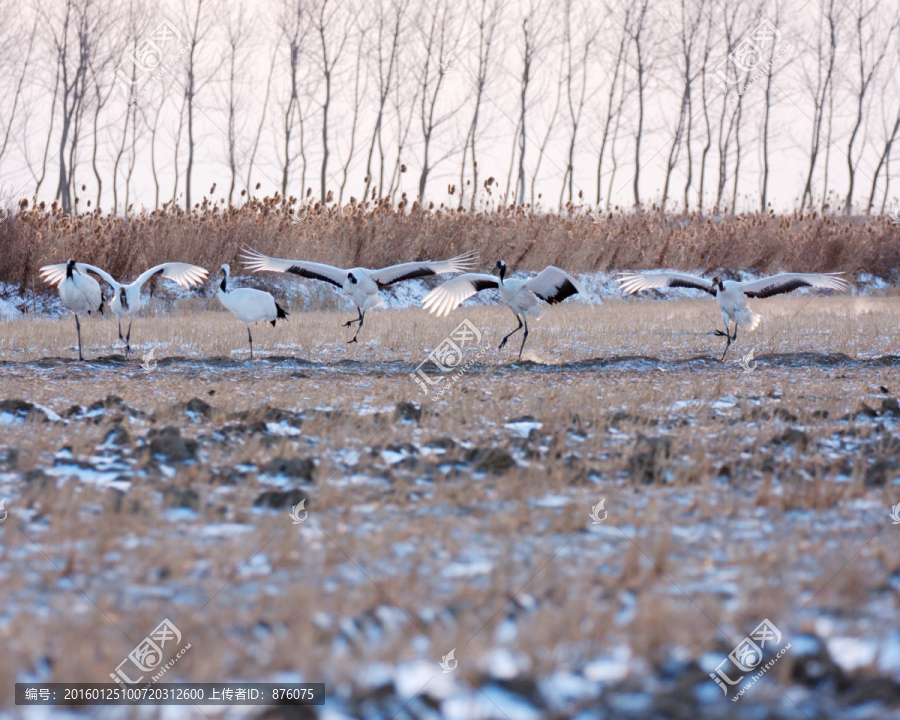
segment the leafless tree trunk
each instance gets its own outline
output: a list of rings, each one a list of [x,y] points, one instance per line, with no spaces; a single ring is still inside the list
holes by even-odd
[[[186,66],[187,78],[185,90],[187,105],[188,159],[185,181],[186,185],[185,194],[185,201],[186,209],[190,212],[193,207],[191,197],[192,176],[195,152],[194,121],[195,99],[205,86],[215,75],[222,62],[208,73],[206,81],[199,81],[201,71],[198,64],[201,55],[200,46],[208,36],[213,25],[207,22],[201,23],[201,11],[204,6],[204,0],[194,0],[196,4],[196,10],[193,14],[193,23],[186,4],[184,6],[186,23],[189,29],[187,59]],[[182,0],[187,3],[190,0]]]
[[[464,207],[465,197],[465,183],[466,161],[468,149],[471,145],[472,175],[472,193],[469,199],[470,208],[474,209],[475,200],[478,190],[478,172],[476,146],[479,117],[488,77],[493,40],[499,21],[499,14],[502,7],[499,0],[480,0],[478,34],[478,59],[477,70],[471,77],[475,90],[474,108],[470,125],[464,142],[460,175],[459,208]]]
[[[837,51],[837,33],[838,17],[834,0],[823,0],[820,13],[816,44],[816,79],[814,84],[808,73],[806,83],[812,94],[814,112],[809,154],[809,166],[801,201],[800,209],[813,206],[813,185],[816,163],[820,152],[822,128],[825,110],[826,100],[833,84],[833,76]],[[827,40],[823,39],[822,24],[826,24]]]
[[[441,115],[437,110],[439,96],[447,71],[441,64],[459,40],[459,31],[454,29],[455,19],[451,12],[452,0],[436,0],[434,11],[428,23],[422,23],[428,30],[422,29],[425,36],[425,52],[424,65],[421,70],[420,97],[420,119],[422,134],[423,151],[421,171],[418,186],[418,195],[420,202],[424,201],[427,178],[436,163],[430,160],[429,155],[435,132],[440,125],[453,116],[458,108],[450,108]]]
[[[262,134],[265,123],[268,106],[278,50],[277,45],[273,51],[267,75],[266,90],[265,96],[261,111],[259,124],[257,128],[248,160],[245,187],[249,193],[251,186],[252,173]],[[302,185],[301,187],[301,196],[302,194]]]
[[[72,213],[72,201],[70,195],[70,172],[66,164],[67,150],[77,145],[78,137],[75,124],[84,100],[85,80],[90,60],[98,49],[101,26],[96,19],[91,18],[91,0],[66,0],[60,27],[56,28],[53,18],[46,17],[47,24],[50,28],[52,43],[58,62],[62,84],[61,107],[62,111],[61,134],[59,144],[59,171],[56,198],[61,201],[62,211],[67,214]],[[70,67],[71,58],[75,60]]]
[[[624,19],[620,22],[613,22],[612,27],[622,28],[617,36],[615,60],[612,64],[612,71],[606,105],[600,148],[598,154],[596,203],[600,204],[602,192],[602,169],[604,156],[614,115],[621,113],[625,96],[624,90],[620,95],[620,100],[615,111],[613,111],[613,101],[616,93],[617,85],[621,72],[624,86],[624,78],[627,65],[627,55],[628,43],[631,33],[632,11],[634,7],[633,1],[627,8]],[[609,204],[607,195],[607,209]]]
[[[226,109],[228,117],[227,130],[227,156],[230,178],[228,193],[228,206],[231,207],[238,174],[238,138],[239,134],[238,123],[239,110],[243,109],[244,104],[239,96],[239,68],[244,67],[244,49],[253,32],[255,22],[247,17],[243,3],[239,3],[233,12],[230,7],[224,10],[228,13],[226,24],[228,55],[228,67]]]
[[[648,80],[649,68],[645,61],[645,54],[642,44],[642,37],[645,30],[646,14],[649,0],[642,0],[640,8],[636,18],[632,39],[635,46],[638,96],[638,118],[635,136],[635,172],[633,180],[634,203],[636,208],[641,209],[639,185],[641,167],[640,162],[640,150],[643,131],[644,111],[644,91]]]
[[[684,64],[679,70],[683,84],[679,112],[674,135],[666,163],[666,173],[661,201],[661,211],[665,212],[672,172],[677,163],[686,125],[689,118],[691,90],[693,79],[691,65],[694,43],[699,25],[702,19],[703,5],[698,6],[696,15],[691,17],[686,1],[682,0],[681,5],[679,35],[680,54]]]
[[[598,30],[593,20],[591,7],[579,6],[573,19],[573,0],[564,0],[563,20],[564,24],[563,44],[563,54],[567,68],[565,81],[570,131],[567,162],[560,199],[560,207],[567,184],[569,202],[573,202],[574,166],[577,135],[586,101],[593,97],[593,92],[587,93],[589,71],[588,60],[593,45],[597,38]],[[577,31],[582,35],[578,48],[578,57],[575,57],[575,35]]]
[[[368,28],[358,28],[359,36],[357,44],[357,54],[356,58],[354,88],[353,93],[351,126],[349,148],[347,154],[347,159],[342,166],[342,179],[339,190],[338,205],[342,205],[344,190],[348,179],[350,164],[354,156],[360,110],[362,102],[365,97],[367,87],[368,73],[365,74],[365,81],[361,88],[361,81],[363,77],[363,69],[364,45],[361,38]]]
[[[518,169],[514,197],[519,205],[524,203],[526,186],[525,169],[525,150],[528,140],[528,129],[527,118],[529,85],[532,79],[533,65],[536,57],[542,46],[547,24],[548,11],[542,11],[539,0],[530,0],[529,4],[521,23],[522,35],[522,66],[520,92],[520,111],[517,125],[518,161]]]
[[[287,42],[289,65],[290,96],[283,111],[282,126],[284,135],[283,142],[281,194],[286,198],[288,194],[287,190],[291,166],[296,155],[292,155],[291,139],[295,124],[299,121],[301,125],[301,153],[303,153],[303,120],[298,89],[301,66],[301,52],[308,28],[308,22],[305,11],[304,0],[287,0],[280,21],[280,28],[282,36]],[[301,192],[305,192],[305,156],[304,158],[304,169],[301,185]]]
[[[848,144],[847,155],[849,178],[844,211],[849,215],[852,211],[852,201],[857,167],[864,151],[864,145],[855,161],[853,155],[854,143],[863,121],[865,96],[885,56],[893,32],[897,26],[896,21],[891,25],[886,25],[885,20],[879,11],[881,7],[881,0],[875,0],[866,8],[861,0],[857,7],[854,19],[856,38],[859,79],[858,85],[854,87],[856,103],[856,118]],[[865,39],[867,24],[870,28],[868,35]]]
[[[321,63],[320,67],[325,87],[325,96],[321,105],[322,111],[322,159],[320,185],[321,201],[324,205],[327,197],[327,168],[330,152],[328,142],[329,115],[332,99],[332,87],[335,69],[349,36],[350,14],[346,14],[340,36],[335,48],[329,48],[329,33],[336,23],[336,16],[344,12],[340,3],[333,0],[315,0],[319,3],[318,12],[313,13],[313,26],[320,39],[320,52],[318,56]]]
[[[377,6],[375,10],[375,21],[377,30],[375,34],[374,47],[370,52],[374,59],[378,81],[378,104],[375,124],[372,134],[367,159],[365,188],[362,196],[367,199],[373,178],[372,160],[376,144],[378,145],[380,161],[379,176],[377,184],[379,189],[384,190],[385,153],[382,134],[386,104],[393,89],[393,84],[399,81],[399,55],[402,37],[401,33],[402,23],[410,0],[391,1],[390,16],[385,12],[385,0],[377,0]],[[385,36],[386,32],[390,33],[387,50]]]

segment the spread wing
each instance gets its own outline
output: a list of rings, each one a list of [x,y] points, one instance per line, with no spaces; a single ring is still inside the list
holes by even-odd
[[[802,287],[826,288],[845,292],[850,286],[848,282],[839,276],[844,273],[807,274],[801,273],[783,273],[777,275],[741,284],[741,290],[749,298],[765,298],[789,292]]]
[[[67,269],[67,263],[61,263],[52,265],[45,266],[40,269],[40,278],[49,284],[56,286],[60,284],[66,277]],[[76,263],[75,267],[76,271],[84,275],[89,273],[93,273],[97,275],[114,287],[121,285],[116,281],[105,271],[92,265],[83,263]]]
[[[423,306],[430,312],[440,317],[446,315],[466,299],[479,292],[486,289],[498,288],[500,284],[499,279],[492,275],[472,273],[465,273],[442,284],[428,293],[422,301]]]
[[[554,266],[549,266],[525,283],[526,288],[543,300],[551,304],[556,304],[575,294],[587,295],[577,280],[562,270]]]
[[[301,277],[327,282],[342,288],[348,274],[346,270],[323,264],[295,260],[271,258],[255,251],[247,249],[243,252],[244,266],[256,272],[265,271],[271,271],[295,274]]]
[[[683,287],[699,289],[714,294],[711,281],[706,279],[691,275],[679,273],[655,272],[645,273],[620,273],[620,277],[615,280],[620,283],[620,290],[626,294],[632,294],[647,289],[668,287],[673,288]]]
[[[382,288],[398,282],[423,277],[446,273],[465,272],[471,268],[477,256],[472,251],[444,261],[424,261],[399,264],[376,270],[366,270],[370,277]]]
[[[173,262],[152,267],[140,275],[133,284],[140,287],[151,277],[156,274],[160,274],[164,277],[172,280],[183,287],[190,288],[205,281],[208,276],[208,271],[201,267],[185,263]]]

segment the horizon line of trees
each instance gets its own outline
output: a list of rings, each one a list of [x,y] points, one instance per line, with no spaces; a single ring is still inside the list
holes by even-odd
[[[774,210],[773,197],[791,195],[798,210],[884,213],[892,204],[900,131],[900,18],[888,0],[789,2],[785,0],[622,0],[600,4],[586,0],[270,0],[258,6],[245,0],[176,0],[164,7],[141,0],[117,0],[102,9],[91,0],[26,3],[0,0],[8,22],[0,29],[0,83],[5,101],[0,110],[0,194],[57,201],[66,214],[104,205],[118,214],[137,202],[156,209],[169,202],[198,207],[197,187],[221,186],[221,203],[238,204],[259,186],[302,204],[389,198],[476,209],[526,205],[534,209],[646,207],[719,213]]]

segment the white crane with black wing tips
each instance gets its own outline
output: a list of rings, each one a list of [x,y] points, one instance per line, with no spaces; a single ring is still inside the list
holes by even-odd
[[[129,342],[133,318],[143,306],[141,296],[142,287],[153,275],[161,275],[188,289],[205,281],[209,271],[199,266],[178,262],[159,264],[147,270],[131,283],[126,284],[116,281],[110,274],[98,267],[84,263],[76,263],[75,267],[80,274],[94,273],[107,282],[114,290],[110,306],[117,317],[119,340],[125,344],[125,356],[132,352]],[[58,284],[66,277],[67,264],[58,264],[41,267],[41,276],[47,283]],[[121,320],[124,316],[129,318],[128,330],[124,339],[122,335]]]
[[[58,286],[62,305],[75,316],[78,340],[79,361],[83,360],[80,328],[79,313],[85,313],[89,315],[96,310],[103,314],[103,298],[100,285],[95,279],[87,275],[83,265],[75,263],[73,259],[64,264],[46,267],[41,269],[41,277],[46,281]],[[57,277],[56,272],[49,273],[45,271],[62,267],[61,275]],[[54,279],[48,278],[51,273]]]
[[[518,327],[504,337],[497,349],[503,348],[510,337],[524,326],[525,330],[519,354],[520,359],[529,333],[526,316],[540,318],[545,312],[539,301],[556,304],[575,294],[586,294],[579,282],[569,274],[554,266],[549,266],[532,278],[526,280],[518,279],[505,280],[507,265],[499,260],[490,274],[466,273],[447,281],[428,293],[421,303],[428,311],[440,317],[448,314],[466,299],[483,290],[496,289],[500,291],[500,302],[511,309],[519,322]]]
[[[716,297],[721,311],[726,331],[716,330],[714,335],[727,337],[723,360],[731,343],[736,340],[738,327],[748,332],[754,330],[761,320],[761,316],[749,309],[747,298],[765,298],[789,292],[802,287],[810,287],[845,291],[850,288],[849,283],[841,277],[842,273],[784,273],[756,280],[744,282],[722,280],[718,276],[708,279],[681,273],[653,271],[641,273],[621,273],[617,280],[623,293],[632,294],[646,289],[659,288],[693,288],[702,290]],[[734,323],[734,335],[731,334],[731,323]]]
[[[250,323],[261,322],[270,322],[275,327],[277,319],[286,319],[289,314],[282,308],[278,304],[270,293],[252,288],[246,288],[228,289],[228,281],[230,277],[230,268],[228,264],[222,264],[221,269],[222,279],[219,287],[218,296],[223,305],[247,326],[250,349],[250,360],[253,356],[252,336],[250,328]]]
[[[374,270],[362,268],[342,269],[328,265],[296,260],[272,258],[247,248],[244,252],[244,265],[255,272],[270,271],[289,273],[305,278],[323,281],[339,287],[352,300],[358,311],[359,317],[344,323],[344,328],[358,322],[356,333],[348,343],[358,342],[357,337],[364,321],[366,311],[381,304],[380,290],[399,282],[446,273],[463,272],[471,268],[475,258],[475,253],[466,253],[444,261],[422,261],[405,263]]]

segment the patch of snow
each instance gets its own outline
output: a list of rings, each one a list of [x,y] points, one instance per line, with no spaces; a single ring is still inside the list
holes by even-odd
[[[602,656],[589,663],[584,669],[584,675],[587,679],[602,682],[615,682],[624,679],[630,671],[631,650],[628,645],[621,644],[614,647],[609,655]]]
[[[428,662],[423,659],[399,664],[393,674],[394,689],[400,698],[407,700],[421,693],[438,700],[442,700],[452,696],[457,690],[456,683],[452,673],[443,673],[438,662]]]
[[[550,508],[559,508],[567,505],[574,501],[572,497],[560,495],[555,495],[551,494],[538,499],[532,498],[528,500],[529,504],[535,507]]]
[[[870,665],[874,662],[879,649],[877,640],[865,638],[845,637],[831,637],[826,642],[829,654],[834,662],[846,672],[851,672]]]
[[[464,578],[484,574],[489,574],[493,568],[493,563],[487,560],[476,560],[467,562],[454,562],[450,563],[443,568],[441,575],[446,578]]]
[[[253,531],[255,526],[242,523],[212,523],[204,526],[201,530],[201,535],[205,537],[232,537]]]

